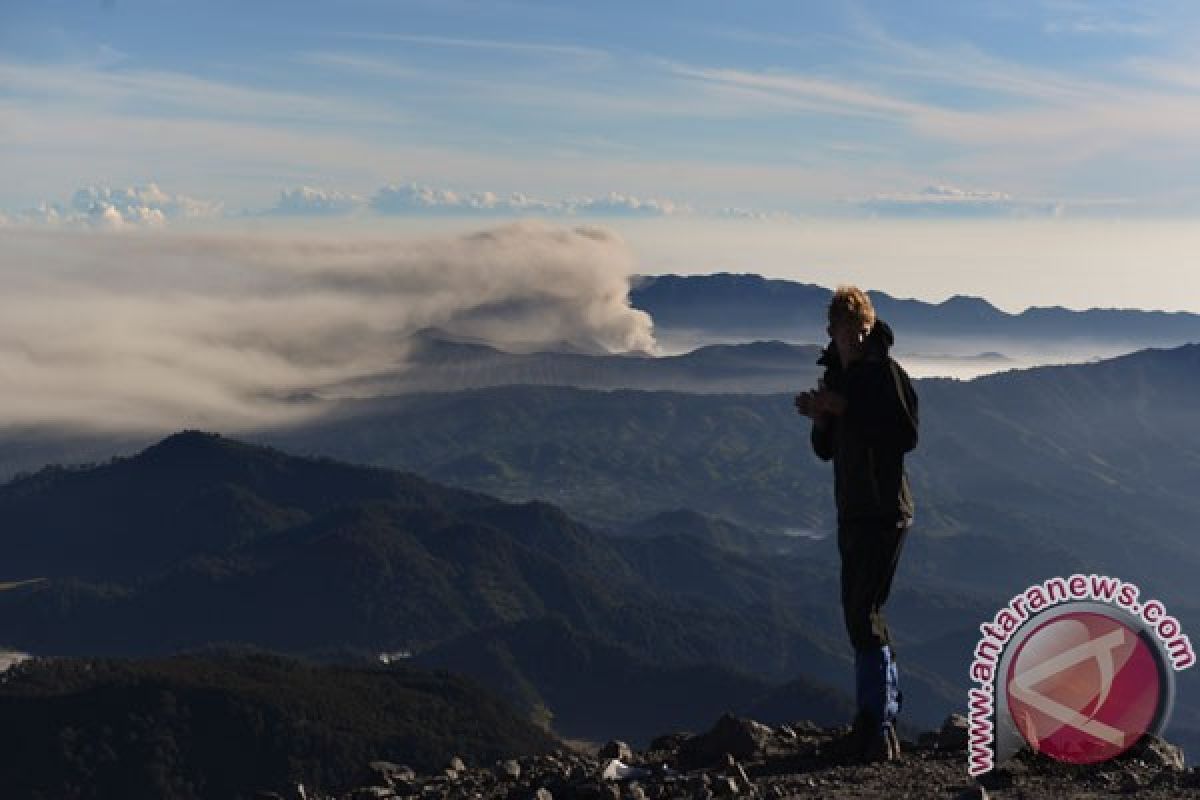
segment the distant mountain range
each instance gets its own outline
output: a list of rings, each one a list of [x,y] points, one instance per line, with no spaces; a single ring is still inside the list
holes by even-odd
[[[509,385],[550,385],[597,389],[667,390],[694,393],[762,393],[795,392],[814,386],[822,368],[815,364],[823,346],[789,343],[777,340],[705,345],[681,354],[654,356],[645,353],[589,354],[554,352],[512,353],[481,342],[459,340],[439,330],[425,329],[408,340],[409,350],[401,367],[298,395],[292,391],[285,398],[294,403],[326,397],[358,397],[383,396],[421,391],[448,391]],[[1002,354],[991,352],[960,356],[930,353],[905,358],[905,366],[915,375],[978,374],[1017,366],[1016,362]]]
[[[973,353],[978,341],[1023,343],[1049,350],[1071,341],[1115,345],[1127,350],[1200,342],[1200,314],[1126,309],[1091,309],[1079,312],[1058,306],[1029,308],[1017,314],[1005,313],[980,297],[956,295],[938,304],[907,298],[897,298],[880,291],[867,291],[878,313],[898,331],[906,346],[943,342],[950,346],[964,342],[962,353]],[[658,334],[669,336],[687,332],[704,332],[718,336],[738,336],[808,342],[826,342],[825,319],[832,290],[818,285],[745,274],[719,273],[708,275],[682,276],[678,275],[636,276],[630,294],[632,305],[651,314]]]
[[[1095,363],[1011,371],[966,382],[944,379],[919,379],[923,440],[908,462],[918,505],[918,550],[932,548],[914,561],[945,580],[1008,586],[1020,576],[1034,577],[1046,570],[1117,564],[1131,576],[1181,586],[1200,564],[1200,549],[1187,532],[1200,516],[1200,501],[1191,488],[1200,474],[1200,429],[1195,416],[1195,398],[1200,395],[1200,344],[1165,350],[1147,350]],[[810,452],[807,421],[796,414],[790,395],[714,395],[518,386],[346,402],[337,416],[259,438],[293,450],[415,470],[434,479],[516,500],[538,498],[557,504],[590,524],[617,530],[664,511],[688,508],[751,529],[820,536],[834,530],[829,468]],[[995,575],[967,576],[980,548],[989,551]],[[1140,544],[1155,541],[1153,552]]]
[[[327,395],[376,396],[417,391],[442,391],[515,384],[572,386],[601,389],[626,388],[696,392],[758,393],[797,390],[814,384],[819,369],[815,363],[821,348],[814,345],[794,345],[775,340],[731,345],[709,345],[681,355],[657,357],[637,353],[604,355],[556,352],[510,353],[481,342],[458,340],[437,329],[425,329],[407,340],[410,348],[403,367],[324,389]]]

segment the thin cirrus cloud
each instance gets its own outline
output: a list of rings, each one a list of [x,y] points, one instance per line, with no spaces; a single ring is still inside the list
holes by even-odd
[[[583,70],[546,74],[544,70],[531,75],[526,72],[497,70],[493,73],[425,68],[410,60],[401,62],[392,57],[316,49],[292,55],[292,61],[331,72],[386,82],[398,82],[417,93],[456,98],[474,108],[540,109],[588,120],[633,120],[669,117],[737,119],[756,106],[734,93],[689,85],[659,59],[642,57],[629,60],[639,65],[639,72],[630,75],[620,92],[612,92],[610,83],[570,79],[583,74],[591,78],[601,75],[611,82],[615,74],[609,70],[630,70],[627,62],[617,66],[604,62]]]
[[[931,112],[933,108],[841,81],[834,81],[801,75],[776,72],[757,72],[734,69],[699,68],[675,63],[669,68],[678,76],[740,90],[758,96],[765,102],[789,108],[842,115],[885,116],[907,117]]]
[[[38,65],[0,61],[0,85],[10,97],[10,102],[44,104],[48,99],[94,110],[109,109],[129,113],[178,114],[220,119],[243,119],[280,122],[320,122],[335,118],[344,122],[385,124],[403,120],[402,114],[377,105],[336,96],[249,86],[172,71],[138,69],[118,63],[112,67],[87,64]]]
[[[498,51],[539,56],[566,56],[579,59],[596,60],[609,58],[608,52],[599,48],[576,45],[509,40],[441,36],[380,32],[354,32],[348,31],[335,34],[344,39],[384,42],[398,42],[438,47],[461,48]]]
[[[921,172],[949,174],[978,183],[1012,182],[1016,193],[1040,200],[928,202],[931,198],[880,197],[876,202],[851,201],[854,206],[871,214],[903,216],[1017,216],[1058,214],[1067,207],[1089,215],[1128,214],[1173,216],[1195,212],[1200,205],[1199,175],[1188,154],[1200,132],[1200,85],[1173,63],[1124,65],[1119,77],[1079,79],[1020,68],[1008,74],[996,59],[965,60],[962,79],[951,82],[961,91],[1004,100],[990,103],[955,103],[942,98],[917,100],[886,84],[827,79],[786,72],[674,67],[678,75],[738,94],[744,102],[758,102],[764,113],[798,113],[845,119],[889,134],[882,138],[902,153],[938,152],[938,160],[925,164],[919,157],[906,165],[908,174],[878,157],[880,183],[894,185],[880,194],[904,195]],[[904,70],[927,71],[937,62],[913,57],[897,64],[897,75]]]
[[[765,112],[795,111],[837,116],[874,118],[904,130],[915,139],[955,147],[972,166],[986,164],[991,156],[1001,173],[1020,161],[1043,172],[1055,161],[1066,166],[1119,154],[1142,158],[1174,158],[1145,148],[1164,142],[1181,144],[1192,141],[1200,130],[1200,100],[1193,58],[1141,57],[1111,59],[1091,71],[1017,61],[991,54],[966,39],[925,46],[893,35],[868,14],[858,14],[852,32],[836,39],[839,50],[853,55],[851,69],[816,75],[799,70],[700,66],[669,62],[665,67],[696,82],[738,91],[745,98],[757,98]],[[1084,14],[1058,20],[1059,32],[1145,36],[1163,31],[1163,20],[1111,18]],[[736,31],[729,35],[786,50],[812,48],[816,38]],[[951,91],[930,94],[931,86]],[[1045,148],[1055,149],[1048,161]]]

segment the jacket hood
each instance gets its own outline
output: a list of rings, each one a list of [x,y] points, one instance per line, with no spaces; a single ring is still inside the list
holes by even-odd
[[[877,318],[871,332],[867,338],[868,343],[878,349],[886,356],[894,343],[894,335],[892,330],[888,324],[881,319]]]
[[[889,325],[882,319],[877,317],[870,333],[867,337],[866,342],[868,352],[874,351],[886,357],[894,343],[894,334]],[[841,369],[841,362],[835,343],[831,340],[822,352],[816,363],[833,370]]]

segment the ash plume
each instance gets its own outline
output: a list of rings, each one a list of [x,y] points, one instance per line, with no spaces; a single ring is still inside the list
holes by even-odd
[[[631,251],[616,235],[601,229],[573,229],[526,221],[465,236],[413,240],[251,235],[115,234],[11,230],[0,234],[0,426],[63,425],[108,430],[170,430],[188,426],[233,430],[294,421],[322,410],[322,402],[291,402],[288,393],[310,393],[376,372],[403,368],[411,335],[430,326],[452,335],[485,340],[503,349],[568,348],[612,352],[656,349],[650,317],[628,304],[629,279],[635,267]]]

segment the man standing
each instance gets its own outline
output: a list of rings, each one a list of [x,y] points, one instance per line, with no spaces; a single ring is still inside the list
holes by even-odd
[[[830,342],[817,362],[827,367],[817,389],[799,394],[795,401],[799,413],[812,418],[811,445],[820,459],[834,462],[842,600],[845,623],[855,653],[857,709],[850,745],[869,760],[892,760],[900,754],[894,721],[902,703],[894,650],[882,609],[888,596],[902,545],[915,513],[904,465],[904,454],[916,447],[918,422],[917,397],[906,372],[887,353],[894,341],[890,327],[876,316],[867,294],[853,286],[841,286],[834,293],[828,311]]]

